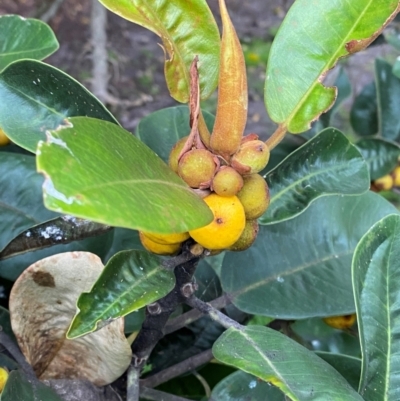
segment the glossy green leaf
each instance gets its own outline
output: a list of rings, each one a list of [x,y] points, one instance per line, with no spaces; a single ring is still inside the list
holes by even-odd
[[[215,386],[212,391],[210,401],[244,401],[242,400],[251,401],[287,401],[287,399],[282,391],[278,388],[265,381],[261,380],[254,376],[241,371],[238,371],[228,376]]]
[[[189,116],[189,110],[187,106],[178,106],[159,110],[150,114],[141,120],[137,127],[136,136],[156,153],[163,160],[168,164],[169,153],[177,141],[190,133]],[[215,118],[210,112],[203,111],[203,115],[209,130],[212,131]]]
[[[381,59],[377,59],[375,62],[375,68],[379,117],[379,135],[386,139],[397,142],[400,142],[400,124],[399,120],[400,108],[400,79],[392,74],[392,65]]]
[[[363,400],[360,396],[338,372],[314,353],[308,350],[289,338],[278,332],[263,326],[248,326],[242,329],[230,328],[217,340],[213,347],[213,355],[222,362],[236,367],[276,386],[292,400],[297,401],[324,401],[328,399],[338,401]]]
[[[16,237],[30,228],[56,217],[58,215],[46,209],[43,204],[42,193],[43,177],[36,172],[34,156],[14,153],[0,152],[0,169],[3,173],[0,177],[0,251]],[[102,257],[106,254],[111,244],[114,233],[110,232],[102,236],[64,245],[57,245],[47,249],[34,252],[30,252],[23,255],[0,261],[0,276],[14,281],[19,274],[27,267],[38,260],[56,253],[77,250],[86,250],[97,254]]]
[[[45,23],[37,19],[25,18],[15,15],[5,15],[0,17],[0,72],[9,64],[15,61],[26,58],[41,60],[55,52],[59,46],[58,42],[51,28]]]
[[[370,183],[368,168],[366,163],[357,148],[339,131],[329,127],[292,153],[280,164],[266,175],[271,197],[270,204],[267,210],[259,220],[261,224],[269,224],[293,218],[306,210],[313,201],[322,196],[339,194],[348,195],[357,195],[365,192],[369,189]]]
[[[15,370],[10,373],[7,382],[3,391],[1,394],[1,401],[14,401],[18,400],[23,401],[34,401],[38,400],[53,401],[63,401],[63,399],[52,389],[39,381],[39,380],[34,383],[20,370]]]
[[[189,102],[189,68],[195,56],[199,57],[200,90],[202,99],[207,98],[215,89],[217,85],[219,63],[220,41],[219,31],[213,16],[205,0],[198,0],[192,3],[185,0],[174,0],[166,1],[158,0],[150,2],[141,0],[99,0],[103,5],[120,16],[126,19],[143,26],[157,34],[162,39],[165,56],[165,65],[164,69],[168,88],[172,97],[183,103]]]
[[[328,363],[338,371],[349,383],[355,391],[358,391],[359,384],[361,373],[361,359],[345,355],[338,354],[326,352],[317,352],[316,354],[321,358]]]
[[[209,350],[224,330],[222,326],[211,320],[210,316],[204,316],[194,322],[179,330],[169,334],[160,340],[152,352],[149,362],[155,372],[160,371],[184,361],[204,351]]]
[[[198,286],[195,295],[202,300],[206,302],[209,302],[217,298],[222,295],[222,289],[220,283],[219,277],[211,266],[205,260],[201,260],[198,265],[196,269],[195,275],[195,279]]]
[[[140,329],[145,318],[145,308],[143,308],[128,314],[123,318],[125,319],[124,332],[128,335],[136,331],[140,330]]]
[[[107,261],[114,255],[119,252],[123,250],[129,250],[133,249],[138,250],[143,250],[145,249],[141,243],[139,236],[139,232],[135,230],[126,229],[122,228],[114,228],[114,232],[113,241],[112,245],[108,253],[103,260]]]
[[[88,293],[84,293],[79,297],[77,305],[78,311],[73,320],[67,334],[70,339],[95,331],[116,318],[124,316],[149,304],[161,298],[171,291],[175,284],[175,277],[173,272],[164,268],[159,257],[150,254],[146,251],[123,251],[112,257],[105,267],[101,275]]]
[[[377,134],[378,130],[378,111],[376,87],[375,81],[364,86],[359,95],[356,97],[350,112],[350,120],[352,127],[357,134],[361,136],[371,136]]]
[[[371,181],[381,177],[393,171],[397,164],[398,159],[400,155],[400,147],[395,143],[379,138],[364,138],[355,143],[367,163],[370,173]]]
[[[352,266],[354,293],[358,317],[361,346],[363,356],[362,373],[359,390],[365,401],[390,400],[400,399],[400,378],[398,374],[400,367],[400,344],[398,340],[400,325],[398,318],[400,309],[400,216],[392,215],[386,217],[374,225],[361,239],[355,251]]]
[[[287,399],[282,391],[278,388],[265,381],[261,380],[254,376],[241,371],[237,371],[224,379],[214,387],[211,396],[210,401],[266,401],[287,401]],[[361,359],[324,352],[320,352],[316,354],[332,366],[347,380],[354,390],[358,390],[358,385],[361,367]]]
[[[338,354],[354,357],[358,359],[361,357],[361,351],[358,337],[354,334],[347,331],[335,329],[324,322],[322,318],[312,318],[308,319],[297,320],[290,326],[294,333],[302,338],[302,344],[315,351],[320,352]],[[358,378],[359,381],[360,374]]]
[[[5,259],[29,252],[49,247],[55,245],[69,243],[77,240],[81,240],[90,237],[99,236],[113,229],[111,227],[89,221],[90,220],[76,218],[72,216],[61,216],[41,224],[29,228],[21,233],[10,242],[0,253],[0,260]]]
[[[75,116],[87,116],[112,122],[119,124],[100,101],[78,82],[70,76],[55,68],[40,62],[31,60],[21,60],[11,65],[0,74],[0,126],[11,140],[20,146],[32,152],[36,152],[38,141],[46,139],[46,130],[54,130],[62,123],[65,118]]]
[[[326,87],[320,82],[327,71],[333,67],[340,58],[365,48],[394,17],[397,12],[398,0],[377,0],[371,1],[355,0],[350,3],[345,1],[320,0],[314,3],[307,0],[297,0],[289,11],[277,34],[271,48],[266,75],[265,101],[269,114],[273,121],[286,127],[290,133],[299,133],[305,131],[310,127],[310,123],[331,106],[336,96],[336,88]]]
[[[208,224],[212,219],[212,213],[205,203],[174,173],[166,165],[156,154],[134,136],[117,125],[104,121],[83,117],[76,117],[68,120],[55,131],[48,133],[48,142],[40,142],[37,155],[38,170],[47,176],[43,187],[45,205],[50,209],[99,222],[108,225],[161,233],[184,232]]]
[[[311,317],[353,314],[355,309],[352,289],[350,268],[352,255],[359,240],[374,223],[386,215],[397,212],[394,206],[377,194],[369,192],[360,196],[334,196],[320,198],[303,213],[294,219],[267,226],[261,226],[257,239],[251,248],[245,251],[236,253],[228,252],[224,258],[221,275],[222,287],[236,306],[245,312],[284,319],[298,319]]]

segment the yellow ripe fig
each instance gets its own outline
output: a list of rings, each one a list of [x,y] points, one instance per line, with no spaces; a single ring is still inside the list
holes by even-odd
[[[144,233],[143,232],[139,232],[139,237],[142,244],[145,249],[155,254],[169,256],[167,255],[172,255],[176,254],[179,250],[181,245],[180,243],[172,244],[162,244],[155,242],[151,239]]]
[[[257,237],[259,229],[258,221],[256,220],[247,220],[245,227],[240,237],[228,250],[235,251],[243,251],[249,248],[253,244]]]
[[[243,177],[244,183],[243,188],[238,192],[237,196],[242,204],[245,211],[246,219],[248,220],[252,220],[256,219],[262,215],[267,209],[269,205],[270,199],[269,190],[268,186],[266,182],[262,176],[258,174],[251,174]]]
[[[157,234],[153,233],[143,232],[143,234],[154,242],[159,243],[157,244],[167,245],[181,243],[189,238],[190,236],[188,232],[183,233],[167,234]]]
[[[7,369],[3,367],[0,367],[0,393],[2,392],[5,386],[8,379],[9,373]]]
[[[392,189],[394,184],[394,180],[392,176],[388,174],[375,180],[373,182],[374,185],[379,191],[388,190]]]
[[[243,179],[241,175],[237,171],[231,167],[227,166],[223,166],[216,174],[213,179],[212,184],[212,188],[218,195],[223,196],[234,196],[240,191],[243,186]]]
[[[392,173],[393,181],[393,185],[396,187],[400,187],[400,166],[397,166]]]
[[[243,52],[234,27],[229,16],[224,0],[219,0],[220,10],[223,30],[221,42],[220,63],[220,67],[218,89],[218,100],[215,123],[210,141],[210,145],[214,152],[220,155],[227,160],[237,151],[240,145],[247,119],[248,98],[247,87],[247,81],[245,63]]]
[[[328,325],[334,328],[342,330],[348,329],[352,327],[356,321],[356,314],[352,314],[348,315],[338,316],[327,317],[322,320]]]
[[[6,135],[2,129],[0,129],[0,146],[4,146],[8,145],[11,141],[10,140]]]
[[[170,168],[177,174],[178,174],[178,158],[180,154],[180,153],[184,146],[188,138],[188,136],[184,136],[186,137],[181,138],[173,147],[170,153],[168,163]]]
[[[226,249],[233,245],[240,237],[245,226],[245,214],[242,204],[236,196],[226,197],[213,193],[203,199],[213,213],[214,217],[213,221],[206,226],[193,230],[189,231],[190,236],[198,243],[204,247],[211,250]]]
[[[270,154],[269,150],[267,146],[263,141],[257,140],[252,140],[242,144],[237,152],[233,156],[231,160],[231,164],[237,171],[243,175],[257,173],[263,169],[267,164],[269,160]]]

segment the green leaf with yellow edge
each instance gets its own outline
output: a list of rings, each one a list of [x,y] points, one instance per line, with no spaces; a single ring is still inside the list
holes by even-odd
[[[38,61],[32,60],[22,60],[9,65],[0,75],[0,126],[11,140],[18,145],[31,152],[35,153],[39,140],[46,140],[46,131],[55,129],[62,123],[65,118],[77,116],[87,116],[112,122],[118,124],[116,120],[100,101],[76,80],[58,69]]]
[[[0,72],[9,64],[15,61],[26,58],[41,60],[55,52],[59,46],[58,42],[51,28],[45,23],[39,20],[30,18],[24,18],[17,15],[4,15],[0,17]]]
[[[328,70],[332,68],[340,58],[363,49],[371,43],[395,16],[399,9],[399,0],[354,0],[350,2],[343,0],[320,0],[316,2],[305,0],[297,0],[289,11],[271,47],[266,76],[265,100],[267,109],[272,120],[286,128],[290,133],[301,133],[310,128],[310,123],[319,117],[322,113],[330,108],[336,97],[336,89],[332,87],[325,87],[321,82]]]
[[[352,274],[362,354],[362,370],[359,391],[366,401],[387,401],[400,399],[400,378],[398,374],[400,367],[400,348],[399,337],[400,323],[398,318],[400,310],[400,215],[389,215],[378,222],[364,235],[358,244],[354,254],[352,265]]]
[[[184,0],[157,0],[153,1],[135,0],[99,0],[103,5],[113,12],[122,17],[146,28],[158,35],[162,39],[165,56],[165,65],[164,69],[167,83],[171,96],[180,102],[187,103],[189,99],[189,68],[195,56],[199,56],[200,94],[202,99],[209,97],[215,89],[217,85],[219,65],[220,39],[218,28],[211,12],[205,0],[188,1]]]
[[[115,124],[100,120],[84,117],[75,117],[69,119],[55,131],[49,132],[47,142],[39,142],[37,160],[38,170],[44,174],[46,178],[43,188],[45,206],[52,210],[85,218],[108,225],[165,234],[184,232],[209,224],[213,217],[212,213],[205,203],[150,149],[131,134]]]
[[[278,332],[269,328],[260,326],[248,326],[239,329],[231,327],[217,340],[213,347],[213,355],[223,363],[234,366],[263,380],[269,382],[278,388],[293,401],[311,401],[322,400],[343,401],[362,401],[361,397],[334,368],[311,351],[305,348],[293,340]]]
[[[77,302],[78,311],[73,320],[67,334],[68,339],[76,338],[99,329],[114,319],[124,316],[145,306],[165,296],[174,288],[175,282],[174,272],[163,267],[160,258],[145,251],[122,251],[111,258],[89,293],[82,293]]]

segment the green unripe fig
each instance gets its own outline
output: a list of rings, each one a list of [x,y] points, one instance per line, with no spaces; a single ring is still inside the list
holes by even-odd
[[[257,140],[250,140],[252,141],[247,141],[242,144],[239,149],[232,157],[231,162],[231,166],[236,169],[239,173],[243,175],[248,174],[253,174],[258,172],[262,170],[267,164],[269,160],[270,154],[268,147],[263,141]]]
[[[253,220],[258,218],[265,212],[269,205],[270,199],[269,189],[267,183],[261,175],[257,174],[251,174],[243,177],[244,183],[243,188],[238,192],[237,196],[241,202],[245,210],[246,220]]]
[[[243,179],[241,175],[237,171],[231,167],[227,166],[223,166],[216,174],[213,179],[212,184],[212,188],[218,195],[230,197],[236,195],[240,191],[243,186]]]
[[[247,220],[246,223],[245,227],[240,237],[236,243],[229,248],[229,250],[234,251],[242,251],[248,249],[254,242],[255,241],[258,234],[259,228],[258,222],[255,218],[255,220]]]
[[[188,138],[188,136],[184,136],[186,137],[181,138],[173,147],[170,153],[168,163],[170,168],[177,174],[178,174],[178,158],[180,154],[180,153],[184,146]]]
[[[205,149],[194,149],[184,154],[179,162],[178,171],[179,176],[192,188],[206,188],[210,186],[211,181],[214,176],[216,168],[216,164],[214,159],[214,155],[209,151]]]

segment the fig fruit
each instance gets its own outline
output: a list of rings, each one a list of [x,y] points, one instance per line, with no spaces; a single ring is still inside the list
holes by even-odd
[[[231,167],[227,166],[223,166],[216,174],[213,179],[212,184],[212,188],[214,192],[221,196],[234,196],[240,191],[243,186],[243,179],[241,175],[237,171]]]
[[[253,174],[258,172],[262,170],[267,164],[269,160],[270,154],[268,146],[262,141],[258,140],[252,140],[243,143],[240,147],[238,151],[232,156],[231,162],[231,166],[236,169],[239,173],[243,175],[248,174]]]
[[[183,155],[179,162],[178,171],[179,176],[192,188],[205,188],[210,185],[211,181],[214,176],[216,168],[216,164],[214,159],[214,155],[209,151],[205,149],[193,149]]]
[[[170,153],[168,163],[170,168],[177,174],[178,174],[178,169],[179,157],[180,153],[184,146],[188,138],[188,136],[184,136],[186,137],[181,138],[173,147]]]
[[[256,239],[257,235],[258,235],[259,227],[257,220],[256,219],[254,220],[247,220],[246,223],[245,227],[241,235],[237,241],[237,242],[232,245],[229,249],[229,250],[234,251],[242,251],[247,249],[253,244]]]
[[[236,196],[229,197],[221,196],[213,193],[203,199],[213,213],[214,219],[211,223],[200,228],[189,231],[190,236],[199,244],[206,248],[211,250],[226,249],[233,245],[240,237],[245,226],[245,215],[242,204]]]
[[[393,188],[394,184],[394,180],[392,176],[389,174],[386,175],[375,180],[373,182],[374,185],[377,189],[379,191],[389,190]]]
[[[258,174],[253,174],[243,177],[244,183],[243,188],[238,192],[237,196],[242,204],[244,208],[246,217],[247,220],[251,220],[256,219],[262,215],[265,212],[269,205],[270,199],[269,189],[267,184],[263,177]]]

